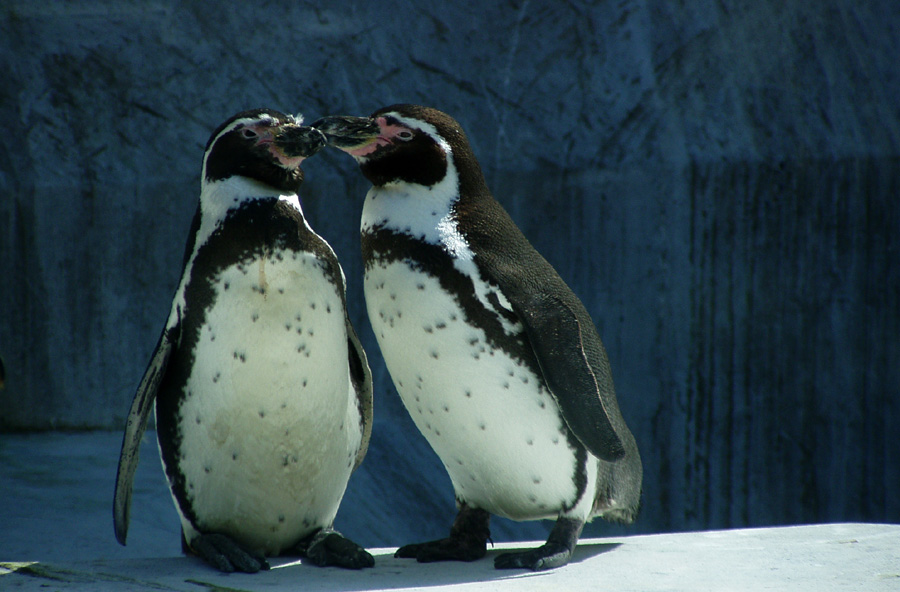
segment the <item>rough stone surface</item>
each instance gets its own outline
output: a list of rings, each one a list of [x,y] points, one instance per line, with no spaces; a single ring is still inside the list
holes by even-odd
[[[892,0],[666,2],[456,2],[330,2],[72,2],[9,0],[0,9],[0,119],[0,350],[8,377],[0,398],[0,430],[119,427],[168,310],[199,185],[199,162],[206,139],[217,123],[244,107],[269,106],[308,115],[364,114],[395,101],[427,103],[453,114],[465,127],[497,198],[583,299],[607,345],[623,412],[642,447],[646,477],[644,511],[632,533],[826,521],[900,521],[900,450],[893,435],[900,429],[900,72],[900,4]],[[312,225],[334,245],[348,277],[351,313],[367,347],[377,380],[375,432],[364,475],[351,481],[351,494],[390,496],[423,537],[444,534],[453,514],[449,480],[398,402],[364,316],[357,226],[366,184],[346,155],[326,153],[308,161],[304,205]],[[543,539],[546,526],[529,524],[503,531]],[[586,534],[621,532],[591,525]]]

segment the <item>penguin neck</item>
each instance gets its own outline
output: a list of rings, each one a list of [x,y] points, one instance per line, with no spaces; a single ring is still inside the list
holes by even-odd
[[[367,194],[362,214],[360,231],[364,234],[383,229],[406,235],[430,244],[439,245],[456,259],[470,260],[473,256],[467,240],[458,225],[456,208],[460,200],[460,185],[458,175],[451,158],[448,162],[447,172],[442,180],[432,185],[427,185],[398,181],[372,187]]]
[[[298,211],[305,224],[305,218],[297,194],[282,191],[259,181],[246,177],[237,175],[221,180],[203,183],[200,196],[201,222],[194,245],[202,245],[221,223],[226,219],[230,212],[238,209],[246,203],[258,200],[279,200],[285,202]]]

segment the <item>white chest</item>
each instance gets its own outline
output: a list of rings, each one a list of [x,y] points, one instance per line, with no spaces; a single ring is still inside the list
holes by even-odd
[[[568,444],[558,406],[529,367],[488,343],[484,331],[467,323],[465,313],[453,297],[442,289],[437,279],[402,262],[376,262],[366,271],[365,294],[370,320],[395,385],[411,417],[445,465],[459,499],[493,513],[515,519],[531,519],[556,516],[563,506],[572,506],[578,496],[573,479],[576,469],[575,453]],[[473,288],[480,299],[490,288],[476,277]],[[507,331],[518,331],[522,328],[506,323]]]
[[[185,478],[187,495],[201,528],[229,533],[237,539],[275,554],[317,527],[329,525],[338,508],[360,444],[359,414],[348,373],[346,328],[338,290],[322,273],[319,261],[309,254],[283,253],[225,269],[214,279],[215,303],[207,312],[180,413],[182,441],[179,468]]]

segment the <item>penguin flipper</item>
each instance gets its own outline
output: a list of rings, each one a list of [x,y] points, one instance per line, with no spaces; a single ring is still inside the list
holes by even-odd
[[[348,317],[345,322],[348,340],[348,358],[350,370],[350,378],[357,396],[362,425],[362,435],[360,445],[353,468],[354,471],[359,467],[366,455],[372,431],[373,415],[373,383],[371,371],[368,363],[366,354],[357,335],[350,322]]]
[[[157,395],[158,388],[167,366],[173,347],[173,341],[168,328],[162,333],[154,353],[135,394],[126,424],[118,466],[113,508],[114,526],[116,538],[121,545],[125,546],[130,517],[130,510],[134,476],[139,460],[140,444]]]
[[[585,350],[584,333],[575,311],[559,297],[546,293],[536,292],[511,302],[523,323],[528,338],[539,363],[544,380],[559,405],[566,423],[578,439],[592,454],[605,461],[613,462],[625,456],[625,448],[614,427],[614,419],[604,406],[599,382]]]

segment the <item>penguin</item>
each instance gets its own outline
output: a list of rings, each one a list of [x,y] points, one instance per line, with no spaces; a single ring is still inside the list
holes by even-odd
[[[333,522],[350,477],[365,456],[371,432],[373,403],[371,375],[367,358],[347,315],[344,274],[332,249],[307,223],[297,194],[304,177],[300,163],[325,145],[321,132],[300,125],[302,120],[267,108],[235,114],[213,131],[203,155],[200,198],[186,246],[182,273],[164,329],[134,397],[123,439],[114,497],[114,524],[117,541],[125,545],[139,447],[151,410],[155,408],[158,448],[182,529],[182,548],[223,572],[268,570],[267,557],[295,553],[316,564],[358,569],[375,564],[368,552],[333,529]]]
[[[529,242],[491,193],[465,134],[454,118],[433,108],[399,103],[379,110],[368,118],[329,116],[311,124],[324,133],[330,144],[352,155],[372,186],[365,198],[361,220],[362,253],[365,267],[364,292],[369,319],[393,383],[412,419],[441,460],[453,485],[458,511],[448,538],[403,546],[395,554],[422,562],[478,559],[486,555],[490,514],[520,520],[555,519],[546,543],[537,548],[498,554],[495,568],[552,569],[568,563],[585,523],[598,516],[627,524],[636,519],[641,499],[642,467],[637,445],[618,408],[609,362],[593,321],[580,300]]]

